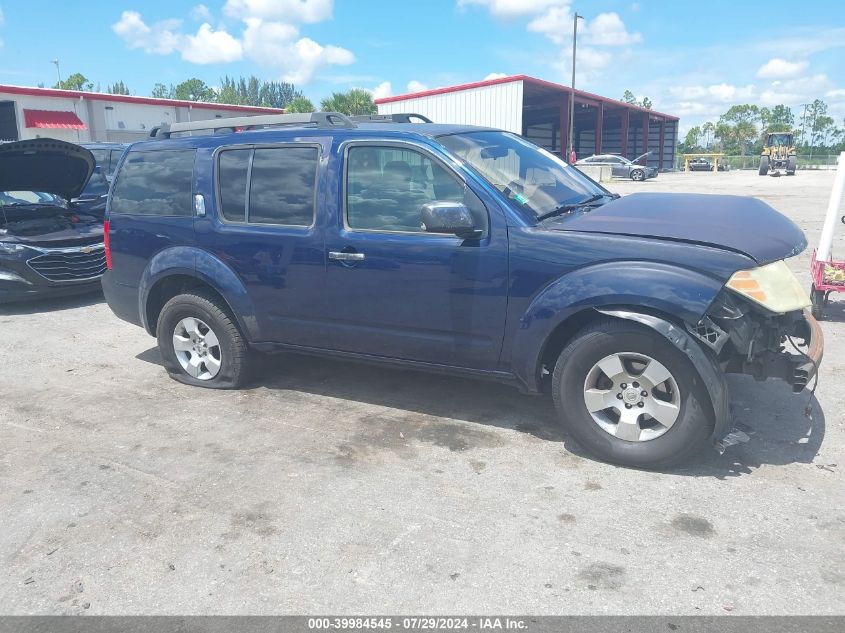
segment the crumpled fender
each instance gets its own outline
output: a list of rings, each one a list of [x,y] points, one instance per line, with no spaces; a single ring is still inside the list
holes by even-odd
[[[711,437],[711,441],[718,441],[727,433],[730,421],[729,408],[729,393],[724,375],[714,358],[710,355],[685,331],[669,321],[655,316],[622,309],[596,308],[601,314],[621,319],[633,321],[649,327],[664,337],[689,358],[701,377],[709,394],[714,414],[714,429]]]
[[[556,279],[533,298],[513,334],[510,350],[510,367],[529,392],[538,391],[540,362],[546,342],[557,327],[572,315],[593,308],[628,306],[671,315],[684,322],[697,323],[705,313],[723,286],[724,282],[693,271],[668,264],[643,261],[620,261],[603,263],[578,269]]]
[[[161,250],[151,259],[142,275],[139,286],[139,308],[144,327],[151,335],[155,335],[146,319],[146,307],[150,293],[157,284],[167,278],[176,275],[184,275],[196,278],[208,285],[219,293],[228,304],[241,330],[249,341],[261,341],[254,305],[244,284],[235,272],[224,262],[209,252],[199,248],[187,246],[178,246]]]

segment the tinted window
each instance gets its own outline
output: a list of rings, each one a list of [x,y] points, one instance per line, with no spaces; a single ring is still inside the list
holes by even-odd
[[[107,174],[109,176],[113,175],[116,169],[124,149],[118,149],[116,150],[110,150],[110,162],[108,167]]]
[[[248,221],[252,223],[267,223],[287,225],[310,226],[314,215],[315,189],[318,158],[317,147],[288,147],[286,148],[267,148],[254,150],[254,154],[250,181]]]
[[[224,151],[220,153],[219,164],[220,199],[221,209],[224,218],[231,221],[245,221],[247,177],[251,149]]]
[[[347,156],[347,223],[352,228],[394,231],[423,232],[421,226],[421,209],[424,204],[434,201],[448,201],[465,203],[482,223],[486,225],[486,213],[480,201],[452,174],[437,162],[416,151],[393,147],[356,146],[349,149]]]
[[[92,149],[90,150],[94,157],[97,165],[102,167],[104,173],[108,173],[109,168],[110,160],[109,150],[103,149]]]
[[[141,151],[129,153],[116,179],[112,193],[111,206],[111,213],[124,214],[179,216],[187,216],[192,214],[191,196],[194,155],[194,150],[179,150],[175,151]]]

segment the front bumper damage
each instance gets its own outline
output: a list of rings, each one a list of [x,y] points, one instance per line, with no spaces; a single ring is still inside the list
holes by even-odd
[[[803,391],[816,376],[823,357],[823,336],[820,326],[808,311],[798,311],[781,315],[766,313],[724,292],[713,303],[705,317],[695,326],[687,324],[686,329],[658,316],[621,309],[597,309],[601,313],[618,318],[636,321],[655,330],[688,356],[698,370],[710,397],[714,415],[714,428],[710,439],[720,453],[729,445],[748,439],[737,439],[731,429],[727,384],[725,378],[728,373],[746,373],[761,381],[770,378],[778,378],[790,384],[795,394]]]

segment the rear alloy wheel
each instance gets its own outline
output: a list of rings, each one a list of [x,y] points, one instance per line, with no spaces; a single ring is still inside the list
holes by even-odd
[[[643,181],[645,178],[645,174],[643,170],[639,169],[636,169],[631,172],[631,179],[634,181]]]
[[[225,305],[218,305],[220,299],[199,289],[172,298],[163,307],[157,323],[157,339],[165,368],[173,379],[190,385],[222,389],[238,388],[246,379],[248,352],[247,344]]]
[[[685,355],[663,336],[646,326],[624,320],[603,320],[579,332],[560,354],[552,376],[552,390],[556,407],[562,422],[582,446],[601,459],[622,465],[641,468],[663,468],[688,459],[703,448],[714,426],[708,394],[696,369]]]

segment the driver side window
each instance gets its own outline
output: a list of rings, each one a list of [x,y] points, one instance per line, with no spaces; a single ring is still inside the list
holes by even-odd
[[[482,206],[480,201],[451,173],[437,162],[422,153],[402,147],[361,145],[350,147],[347,152],[346,189],[346,222],[349,228],[398,232],[424,232],[422,228],[421,212],[423,205],[432,202],[457,202],[466,204],[470,208]],[[472,205],[466,203],[468,197],[476,198]]]

